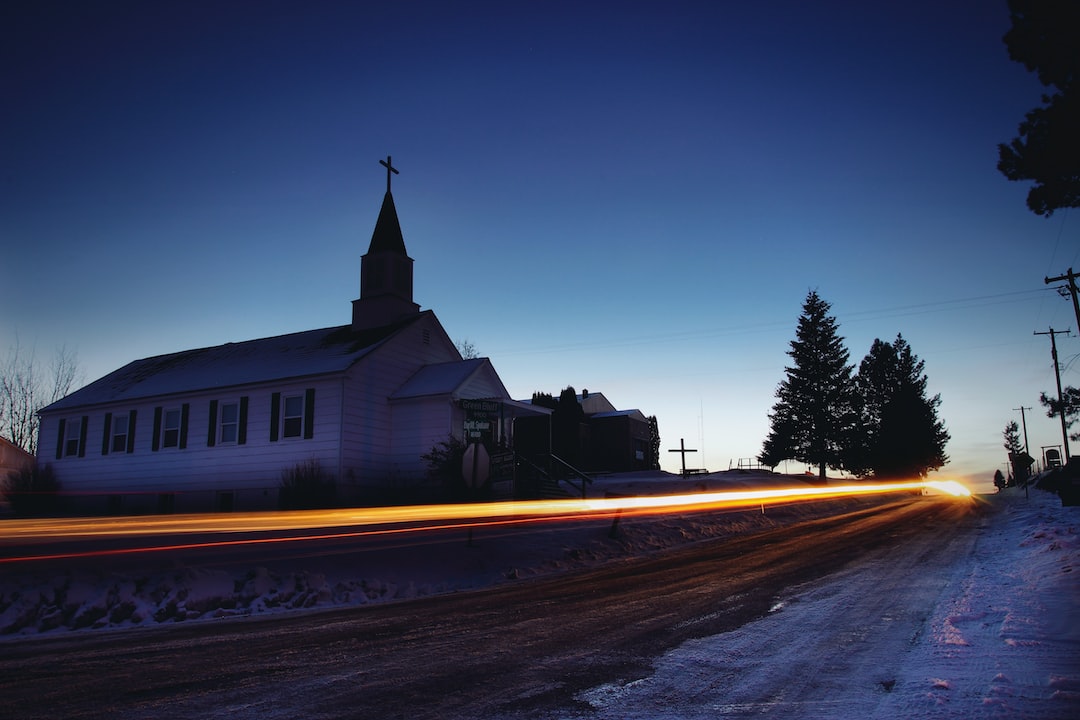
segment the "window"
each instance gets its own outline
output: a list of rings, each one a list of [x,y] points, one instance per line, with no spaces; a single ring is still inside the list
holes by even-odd
[[[105,413],[103,425],[103,431],[101,452],[103,456],[111,453],[133,453],[134,449],[136,418],[136,411],[132,410],[125,413]]]
[[[156,451],[163,448],[185,449],[187,445],[189,411],[190,407],[188,403],[184,403],[180,408],[164,408],[159,406],[154,409],[153,433],[151,450]]]
[[[308,388],[301,394],[291,394],[273,393],[271,399],[270,441],[275,442],[282,438],[300,438],[309,439],[314,436],[314,418],[315,388]],[[240,433],[243,433],[243,420],[244,408],[242,402],[241,407]]]
[[[77,417],[59,420],[55,454],[57,460],[70,456],[84,457],[86,452],[86,441],[88,421],[88,416]]]
[[[63,456],[80,456],[82,431],[83,425],[80,418],[73,418],[66,421],[66,427],[64,435],[64,446]]]
[[[248,396],[241,396],[238,401],[232,400],[221,402],[215,399],[210,401],[209,408],[207,446],[212,447],[219,444],[232,445],[246,445],[246,429],[248,409]]]
[[[162,448],[178,447],[179,441],[181,422],[181,411],[178,409],[170,409],[165,411],[163,416],[162,439]]]
[[[283,399],[283,437],[300,437],[302,433],[304,409],[303,396],[297,395],[292,396],[285,396]]]
[[[126,452],[128,441],[129,421],[128,416],[125,412],[124,414],[117,414],[112,416],[112,435],[111,452]]]
[[[236,443],[238,439],[239,417],[239,404],[234,402],[221,403],[220,410],[220,443]]]

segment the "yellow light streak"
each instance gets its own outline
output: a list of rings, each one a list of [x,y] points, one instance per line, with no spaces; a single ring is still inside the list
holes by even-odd
[[[913,481],[894,483],[862,483],[833,486],[804,486],[750,490],[582,499],[521,501],[279,512],[263,512],[158,516],[17,519],[0,522],[0,545],[12,546],[30,542],[42,542],[88,538],[197,534],[255,533],[341,528],[420,525],[419,531],[434,523],[466,523],[499,520],[499,524],[605,518],[617,515],[634,516],[724,510],[855,496],[918,491],[931,489],[956,497],[969,496],[971,491],[956,481]],[[282,541],[304,539],[284,537]]]
[[[929,481],[924,484],[929,488],[935,489],[941,492],[957,497],[970,497],[972,492],[958,481]]]

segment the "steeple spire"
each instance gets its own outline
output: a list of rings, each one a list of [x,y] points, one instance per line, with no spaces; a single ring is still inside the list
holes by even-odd
[[[353,326],[356,330],[389,324],[403,317],[419,312],[419,305],[413,302],[413,261],[407,254],[391,190],[392,175],[399,174],[388,155],[385,161],[378,161],[387,171],[387,188],[367,253],[361,258],[361,286],[360,299],[353,301]]]

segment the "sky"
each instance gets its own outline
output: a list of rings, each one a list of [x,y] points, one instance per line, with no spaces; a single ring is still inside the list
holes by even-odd
[[[903,335],[924,366],[950,436],[943,476],[989,480],[1006,462],[1001,430],[1025,408],[1030,448],[1062,445],[1060,424],[1045,417],[1038,395],[1055,387],[1048,329],[1074,331],[1058,338],[1064,384],[1080,385],[1080,348],[1072,306],[1043,281],[1080,265],[1080,225],[1074,211],[1039,218],[1025,208],[1026,184],[1008,182],[996,169],[998,143],[1009,141],[1042,92],[1036,77],[1009,59],[1001,37],[1010,27],[1005,1],[824,2],[283,2],[17,2],[0,9],[3,111],[0,121],[0,350],[18,345],[48,359],[60,345],[75,352],[86,383],[142,357],[347,323],[387,178],[378,160],[393,157],[395,201],[409,255],[415,259],[414,300],[435,313],[455,342],[467,341],[492,362],[513,398],[574,386],[658,418],[664,469],[678,470],[680,438],[693,450],[687,465],[721,471],[759,454],[804,299],[812,289],[829,302],[855,366],[877,339]]]

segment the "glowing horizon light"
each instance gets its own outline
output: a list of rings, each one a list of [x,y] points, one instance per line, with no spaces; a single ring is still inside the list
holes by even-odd
[[[956,497],[970,497],[972,493],[967,487],[955,480],[947,481],[927,481],[923,483],[925,486]]]

